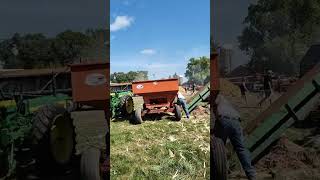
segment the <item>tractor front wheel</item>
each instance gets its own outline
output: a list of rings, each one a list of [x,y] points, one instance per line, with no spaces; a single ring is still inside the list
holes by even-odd
[[[176,104],[174,104],[174,110],[175,116],[177,121],[180,121],[182,117],[181,110],[180,106]]]
[[[133,123],[136,124],[141,124],[143,122],[141,112],[143,111],[139,108],[138,107],[135,111],[135,114]]]

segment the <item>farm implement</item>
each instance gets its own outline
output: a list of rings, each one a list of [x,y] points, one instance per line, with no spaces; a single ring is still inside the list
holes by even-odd
[[[45,95],[38,91],[14,93],[10,96],[16,101],[4,101],[1,107],[0,122],[0,179],[8,179],[12,178],[21,179],[49,179],[56,176],[63,176],[69,173],[68,179],[101,179],[103,176],[108,177],[109,152],[103,152],[94,148],[90,148],[80,154],[76,154],[76,133],[74,123],[73,114],[80,112],[101,112],[104,116],[103,120],[109,125],[108,121],[109,101],[109,92],[107,76],[109,73],[109,63],[92,63],[90,64],[78,64],[70,65],[70,78],[72,89],[65,94],[58,94],[55,90],[55,79],[50,80],[47,84],[52,86],[52,95],[47,95],[50,90],[45,91]],[[109,146],[109,126],[106,125],[106,145]],[[5,91],[5,97],[9,99],[10,94]],[[52,76],[56,78],[59,76]]]
[[[126,117],[131,114],[132,114],[133,110],[133,104],[132,98],[133,94],[131,90],[131,84],[129,83],[121,84],[111,84],[110,90],[111,92],[110,94],[111,102],[110,106],[111,118],[120,117]]]
[[[179,105],[175,103],[175,98],[179,90],[178,79],[165,79],[161,80],[139,81],[132,83],[132,88],[134,96],[132,97],[134,113],[134,123],[139,124],[143,122],[143,117],[147,114],[151,115],[153,114],[170,113],[174,113],[177,121],[181,120],[181,109]]]

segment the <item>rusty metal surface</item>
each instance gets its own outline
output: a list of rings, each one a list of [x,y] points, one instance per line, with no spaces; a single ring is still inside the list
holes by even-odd
[[[106,102],[109,98],[110,94],[109,89],[110,85],[109,84],[109,78],[110,68],[109,63],[92,63],[90,64],[80,64],[70,65],[71,71],[72,94],[73,100],[76,102],[80,102],[87,103],[92,102],[89,104],[100,102],[96,105],[98,105],[102,102]]]
[[[143,95],[147,93],[151,93],[155,95],[157,94],[155,93],[165,92],[169,92],[173,94],[177,94],[179,87],[178,79],[162,79],[164,80],[159,80],[141,81],[133,82],[132,85],[132,89],[134,94],[139,95]]]
[[[218,59],[218,55],[217,53],[213,53],[212,55],[211,53],[210,59],[211,63],[210,64],[210,84],[211,90],[219,90],[219,74]]]
[[[169,109],[173,107],[173,103],[179,89],[178,79],[165,79],[163,80],[141,81],[132,83],[132,89],[134,94],[143,96],[144,101],[145,105],[145,108],[148,109],[147,113],[149,114],[156,113],[165,112],[169,111],[166,109]],[[167,108],[162,108],[162,107],[166,107]]]
[[[219,75],[219,70],[218,57],[218,53],[214,52],[210,54],[210,62],[211,60],[210,67],[210,106],[211,110],[210,117],[211,121],[210,125],[210,129],[214,130],[215,121],[215,117],[216,109],[215,100],[219,92],[219,87],[220,89],[219,82],[220,84]],[[209,131],[212,133],[213,133],[213,131]]]

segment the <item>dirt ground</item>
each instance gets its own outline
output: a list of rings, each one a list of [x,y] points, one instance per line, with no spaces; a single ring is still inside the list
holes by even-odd
[[[314,124],[309,127],[292,127],[285,133],[283,138],[255,165],[258,175],[257,179],[265,180],[278,179],[290,179],[303,180],[312,179],[320,179],[320,158],[320,135],[319,122],[311,122]],[[95,147],[105,149],[105,144],[106,122],[102,113],[91,111],[93,112],[78,112],[73,114],[75,121],[77,136],[77,153],[81,153],[85,149],[92,146]],[[240,92],[237,87],[227,82],[223,82],[226,84],[222,88],[222,92],[233,104],[241,114],[243,128],[260,113],[270,105],[268,101],[262,104],[262,107],[257,106],[258,102],[261,98],[261,95],[256,93],[249,93],[247,97],[249,101],[246,103],[241,97]],[[233,157],[229,159],[229,164],[230,170],[229,179],[233,180],[246,179],[239,163],[233,152],[232,148],[228,144],[228,155]],[[209,114],[209,106],[203,105],[192,113],[193,118],[196,118],[204,112]],[[185,93],[183,89],[181,89],[182,94],[189,98],[191,94],[189,93]],[[272,99],[274,101],[281,95],[279,94],[273,94]],[[128,122],[124,123],[129,126]],[[157,122],[149,122],[152,123],[159,123]],[[131,127],[136,129],[136,126]]]
[[[257,173],[257,179],[264,180],[272,180],[270,179],[283,180],[320,179],[320,135],[319,131],[320,124],[317,120],[313,119],[314,123],[310,120],[301,123],[305,125],[310,124],[306,127],[293,127],[288,129],[281,139],[277,142],[263,158],[255,165]],[[235,107],[241,113],[242,124],[243,128],[253,120],[258,114],[262,112],[270,106],[268,100],[263,103],[261,107],[257,105],[262,97],[261,94],[255,93],[247,93],[247,104],[241,96],[239,88],[228,81],[222,80],[221,92]],[[246,179],[238,160],[230,145],[227,145],[228,149],[229,165],[230,170],[229,179],[233,180]],[[274,101],[282,95],[278,93],[274,93],[271,97],[272,101]]]

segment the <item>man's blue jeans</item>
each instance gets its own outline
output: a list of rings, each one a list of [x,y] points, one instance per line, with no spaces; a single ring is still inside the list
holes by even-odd
[[[181,105],[187,117],[188,119],[189,117],[189,112],[187,108],[187,104],[185,100],[180,98],[178,98],[178,104]]]
[[[251,164],[250,152],[247,149],[244,145],[244,142],[243,131],[239,120],[227,118],[225,117],[218,118],[215,124],[214,133],[216,137],[221,138],[225,144],[228,137],[235,151],[236,152],[242,166],[248,178],[251,179],[255,177],[256,176],[256,172],[254,168]]]

